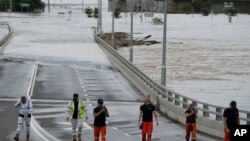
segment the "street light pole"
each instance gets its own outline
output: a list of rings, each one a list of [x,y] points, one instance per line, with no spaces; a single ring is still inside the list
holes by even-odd
[[[131,8],[131,23],[130,36],[130,41],[129,54],[130,62],[133,62],[133,8]]]
[[[167,0],[164,0],[164,20],[163,35],[163,43],[162,56],[162,60],[161,75],[161,83],[164,87],[166,84],[166,48],[167,38],[166,34],[167,28]]]
[[[82,0],[82,12],[84,12],[84,0]]]
[[[10,12],[12,12],[12,0],[10,0]]]
[[[48,11],[50,14],[50,0],[48,0]]]
[[[102,34],[102,0],[100,0],[100,38]]]
[[[112,31],[111,44],[114,49],[114,10],[115,2],[114,1],[116,0],[112,0],[112,13],[113,11],[112,16]]]
[[[97,31],[95,32],[99,33],[100,29],[100,0],[98,0],[98,11],[97,24],[97,30],[96,28]]]
[[[143,2],[144,1],[140,0],[141,12],[141,22],[143,22],[143,7],[142,6]]]
[[[136,2],[136,10],[137,8],[136,14],[138,14],[138,10],[139,12],[138,7],[139,3],[138,5],[138,0]]]

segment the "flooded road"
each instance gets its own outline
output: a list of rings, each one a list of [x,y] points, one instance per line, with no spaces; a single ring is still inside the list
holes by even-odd
[[[101,49],[94,41],[91,27],[96,25],[96,19],[87,17],[79,11],[75,10],[70,17],[65,9],[66,14],[63,16],[57,13],[63,9],[57,9],[50,13],[34,14],[20,14],[14,13],[10,15],[7,13],[0,13],[1,20],[8,22],[13,26],[14,33],[9,43],[7,44],[1,57],[0,74],[1,80],[0,85],[1,89],[0,100],[0,113],[5,116],[0,116],[0,124],[7,128],[0,128],[0,140],[12,140],[15,133],[17,118],[17,109],[14,108],[15,101],[22,95],[26,95],[29,87],[33,68],[35,63],[37,66],[37,70],[32,97],[34,106],[33,111],[33,116],[31,140],[36,141],[52,141],[69,141],[72,137],[70,124],[65,121],[65,115],[67,104],[71,99],[73,93],[79,93],[81,99],[85,100],[88,110],[89,120],[84,123],[84,128],[82,138],[83,141],[89,141],[93,140],[93,131],[92,127],[93,123],[93,109],[96,105],[97,98],[103,98],[110,113],[110,118],[108,118],[108,130],[107,139],[111,141],[138,141],[141,137],[141,132],[138,128],[137,122],[139,109],[141,103],[142,96],[139,91],[134,88],[122,74],[112,66]],[[155,127],[155,132],[153,136],[153,141],[166,141],[166,137],[171,141],[183,141],[185,137],[183,128],[160,116],[160,126]],[[199,135],[197,141],[212,141],[209,138]],[[24,140],[24,132],[20,137]]]

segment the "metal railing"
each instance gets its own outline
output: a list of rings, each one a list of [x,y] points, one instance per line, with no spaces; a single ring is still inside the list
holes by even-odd
[[[0,23],[0,26],[7,26],[5,27],[9,29],[8,30],[7,34],[6,34],[2,37],[0,37],[0,46],[2,46],[5,42],[11,35],[12,34],[12,30],[11,26],[7,23]]]
[[[119,54],[108,44],[101,39],[95,34],[94,37],[97,42],[104,48],[104,50],[114,57],[116,58],[116,62],[117,62],[121,65],[128,68],[128,70],[132,72],[136,76],[144,82],[144,84],[150,88],[157,93],[158,96],[162,98],[165,102],[171,103],[177,107],[183,109],[187,109],[189,104],[193,103],[196,105],[199,115],[200,116],[214,120],[219,121],[219,122],[223,120],[223,112],[227,107],[218,106],[216,105],[210,104],[193,99],[180,94],[167,89],[167,88],[161,85],[150,78],[131,63]],[[240,120],[242,121],[241,123],[250,125],[250,111],[240,110],[239,109]]]

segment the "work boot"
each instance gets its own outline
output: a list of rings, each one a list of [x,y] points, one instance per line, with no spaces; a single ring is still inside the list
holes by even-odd
[[[81,141],[81,134],[78,134],[78,141]]]
[[[73,135],[73,141],[77,141],[76,135]]]
[[[19,141],[19,134],[18,132],[14,138],[15,141]]]
[[[26,134],[26,141],[30,141],[30,134]]]

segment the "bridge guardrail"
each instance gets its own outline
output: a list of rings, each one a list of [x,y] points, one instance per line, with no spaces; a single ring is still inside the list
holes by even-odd
[[[7,23],[0,23],[0,26],[3,25],[8,27],[8,33],[4,35],[4,36],[0,38],[0,46],[2,46],[5,42],[11,35],[12,34],[12,30],[11,26]]]
[[[184,113],[190,103],[194,103],[196,105],[198,112],[198,120],[197,118],[198,126],[198,130],[207,134],[221,138],[223,138],[224,131],[223,124],[222,119],[223,121],[223,111],[228,107],[224,107],[206,103],[190,98],[170,90],[158,83],[153,80],[146,75],[130,62],[123,57],[119,54],[110,45],[105,42],[95,34],[94,37],[95,39],[101,46],[108,55],[110,57],[111,63],[119,69],[144,95],[150,95],[150,100],[159,107],[160,111],[164,113],[168,116],[185,125],[185,117]],[[250,125],[250,111],[239,110],[240,118],[242,124]]]

